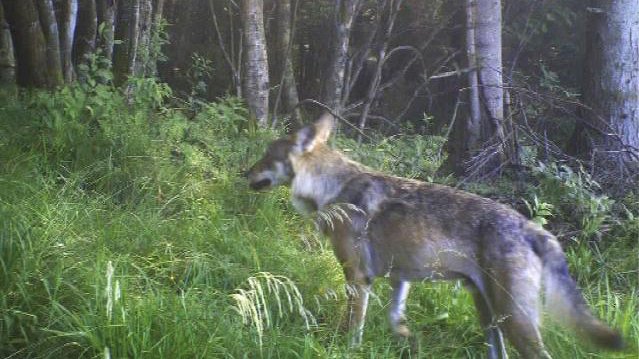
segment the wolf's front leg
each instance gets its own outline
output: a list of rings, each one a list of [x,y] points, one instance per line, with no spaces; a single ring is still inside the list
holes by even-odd
[[[355,348],[361,345],[366,314],[371,285],[363,283],[353,283],[347,284],[348,306],[348,326],[350,338],[349,346]]]
[[[392,292],[391,305],[389,313],[389,316],[391,328],[394,334],[402,338],[409,338],[411,335],[410,331],[406,325],[404,312],[405,312],[406,303],[411,283],[397,279],[391,279]]]

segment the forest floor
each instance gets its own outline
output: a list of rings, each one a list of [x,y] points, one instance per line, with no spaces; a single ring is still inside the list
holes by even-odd
[[[213,104],[166,105],[169,89],[150,80],[138,82],[134,98],[126,99],[108,86],[64,88],[53,93],[34,92],[17,95],[10,91],[0,94],[0,326],[0,357],[7,358],[272,358],[380,358],[409,357],[408,348],[394,340],[388,328],[389,285],[382,278],[375,282],[362,347],[351,351],[340,328],[345,304],[343,276],[328,242],[317,234],[312,220],[298,216],[291,207],[285,187],[270,193],[251,193],[240,174],[256,160],[275,132],[255,130],[238,100],[225,99]],[[589,190],[592,184],[579,173],[559,176],[548,166],[542,178],[529,186],[524,198],[534,218],[557,228],[570,227],[562,238],[572,271],[595,314],[623,332],[629,348],[621,353],[601,352],[548,321],[543,336],[554,358],[637,358],[639,343],[639,200],[636,196],[614,201]],[[414,284],[407,306],[408,323],[420,340],[422,358],[485,358],[485,345],[470,295],[458,282]],[[454,184],[454,178],[435,178],[442,142],[441,137],[412,135],[361,145],[339,136],[334,145],[371,166],[395,174]],[[512,197],[512,183],[494,185],[472,184],[469,189],[494,197]]]

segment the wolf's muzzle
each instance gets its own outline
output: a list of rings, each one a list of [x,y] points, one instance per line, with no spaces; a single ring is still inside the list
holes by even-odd
[[[263,179],[256,182],[252,182],[249,184],[250,188],[257,191],[270,187],[272,182],[271,181],[271,180],[267,178],[268,179]]]

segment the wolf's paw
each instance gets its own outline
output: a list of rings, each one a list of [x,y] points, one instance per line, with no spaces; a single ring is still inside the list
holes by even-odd
[[[400,337],[398,333],[398,343],[401,347],[400,348],[399,357],[403,359],[414,358],[418,358],[420,351],[420,344],[419,339],[415,336],[410,334],[406,336],[401,336]]]
[[[413,337],[411,332],[409,328],[404,324],[397,324],[393,329],[394,335],[401,339],[409,339]]]

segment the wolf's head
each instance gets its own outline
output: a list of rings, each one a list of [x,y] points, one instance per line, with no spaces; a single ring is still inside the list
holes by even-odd
[[[273,141],[268,147],[263,157],[254,164],[247,173],[250,187],[255,190],[268,190],[277,186],[290,184],[295,176],[294,164],[295,160],[313,151],[318,145],[326,143],[333,127],[334,119],[330,114],[325,114],[312,124],[302,128],[293,134]]]

